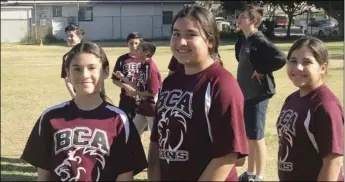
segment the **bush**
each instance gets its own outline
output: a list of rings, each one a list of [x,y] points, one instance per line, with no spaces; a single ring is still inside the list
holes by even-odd
[[[42,39],[42,43],[46,44],[53,43],[61,42],[65,41],[63,39],[59,39],[54,36],[51,34],[47,34],[43,35],[38,33],[37,38],[34,32],[30,32],[22,39],[20,43],[24,44],[28,44],[39,45],[41,43],[41,39]]]

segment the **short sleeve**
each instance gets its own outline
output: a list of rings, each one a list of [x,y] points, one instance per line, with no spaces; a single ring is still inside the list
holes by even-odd
[[[213,144],[212,145],[213,157],[216,158],[226,155],[230,153],[238,153],[240,158],[245,157],[248,153],[247,141],[243,114],[244,102],[244,98],[242,93],[235,79],[231,78],[227,79],[231,76],[224,75],[212,85],[212,83],[210,83],[206,92],[205,98],[206,102],[206,111],[209,104],[210,106],[208,117],[208,122],[211,140]]]
[[[124,56],[120,56],[117,60],[113,69],[113,72],[110,74],[112,75],[111,78],[113,80],[121,80],[114,75],[112,73],[115,73],[117,71],[123,72],[123,67],[122,69],[124,59],[123,61],[122,57]]]
[[[61,78],[65,78],[64,79],[67,77],[66,66],[65,68],[65,63],[67,56],[67,54],[65,54],[62,59],[61,74]]]
[[[310,127],[311,130],[314,134],[317,147],[321,156],[325,157],[332,153],[343,155],[343,146],[344,132],[343,134],[344,122],[343,112],[340,105],[334,102],[330,102],[317,107],[314,114],[314,120]]]
[[[132,121],[127,119],[127,117],[121,117],[126,118],[123,125],[120,126],[118,136],[115,138],[111,147],[110,157],[111,161],[109,163],[117,174],[120,174],[128,172],[133,171],[133,175],[140,173],[143,169],[147,168],[147,162],[144,150],[141,141],[140,137]]]
[[[161,82],[159,71],[154,68],[156,67],[151,66],[149,75],[148,80],[148,91],[154,94],[157,94],[159,90]]]
[[[48,120],[42,116],[41,116],[36,123],[29,137],[25,147],[22,155],[21,158],[32,165],[46,170],[50,170],[51,166],[50,162],[52,158],[53,154],[52,145],[53,147],[52,128],[49,121],[50,120]]]

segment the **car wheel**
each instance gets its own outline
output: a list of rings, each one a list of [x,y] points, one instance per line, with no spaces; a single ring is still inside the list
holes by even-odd
[[[332,36],[336,37],[338,34],[338,32],[337,31],[333,31]]]
[[[324,37],[324,34],[320,29],[319,33],[319,37]]]

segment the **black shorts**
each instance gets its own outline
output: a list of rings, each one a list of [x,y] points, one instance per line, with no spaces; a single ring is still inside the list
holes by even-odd
[[[269,97],[265,99],[260,101],[255,102],[251,102],[245,101],[244,108],[244,116],[246,131],[247,136],[249,140],[259,140],[264,138],[265,126],[266,115],[267,111],[267,107],[269,102]]]

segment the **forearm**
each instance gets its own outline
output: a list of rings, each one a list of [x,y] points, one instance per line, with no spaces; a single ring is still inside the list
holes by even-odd
[[[159,153],[158,144],[153,142],[150,142],[149,152],[148,157],[148,181],[160,181],[160,170],[159,157]]]
[[[65,82],[67,89],[70,94],[72,98],[74,98],[76,94],[74,90],[73,86],[67,78],[65,78]]]
[[[38,175],[37,177],[37,181],[51,181],[51,176],[50,171],[44,169],[38,168],[37,171]]]
[[[234,164],[237,159],[238,154],[236,153],[232,153],[225,155],[225,156],[213,159],[211,161],[206,168],[200,177],[198,181],[225,181],[226,178],[234,165]]]
[[[136,95],[141,96],[152,96],[156,95],[148,91],[141,92],[137,91],[136,93],[135,91]]]
[[[113,83],[117,86],[123,89],[125,89],[126,86],[131,86],[127,84],[122,82],[119,80],[113,80]]]
[[[340,171],[343,164],[343,156],[338,155],[334,154],[330,154],[329,156],[324,159],[323,160],[323,164],[318,177],[318,181],[337,181],[339,176]]]

